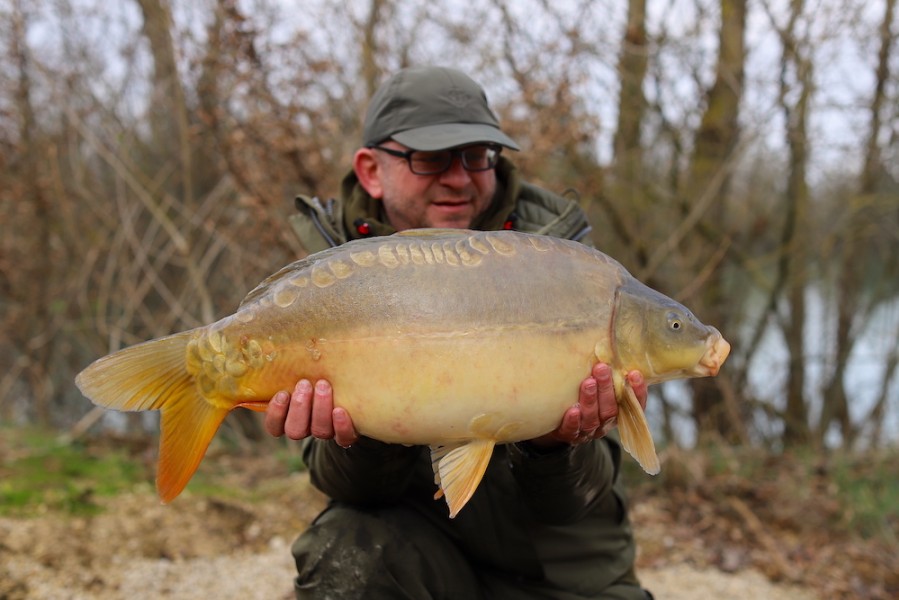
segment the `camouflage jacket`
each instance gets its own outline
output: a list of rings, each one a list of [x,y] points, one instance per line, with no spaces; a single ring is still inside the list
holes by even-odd
[[[619,443],[608,437],[586,445],[541,453],[524,443],[496,447],[486,474],[474,496],[455,519],[449,519],[444,500],[434,500],[435,487],[428,447],[391,445],[364,437],[347,450],[330,441],[308,439],[304,446],[304,456],[313,484],[335,501],[363,507],[402,504],[423,514],[469,555],[473,563],[528,579],[542,580],[559,591],[559,598],[596,598],[613,583],[637,583],[633,569],[635,545],[617,480],[621,457]],[[511,228],[589,242],[590,227],[581,208],[574,202],[521,181],[513,165],[503,158],[498,170],[497,194],[489,210],[472,228],[483,229]],[[380,212],[379,202],[367,196],[352,173],[343,181],[341,198],[325,201],[302,196],[296,200],[300,212],[290,222],[305,248],[312,253],[359,237],[394,233]]]

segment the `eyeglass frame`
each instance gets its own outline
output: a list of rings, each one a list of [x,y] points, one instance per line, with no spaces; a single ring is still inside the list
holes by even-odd
[[[425,176],[443,174],[451,168],[455,159],[459,158],[464,169],[468,172],[485,172],[495,169],[502,151],[502,146],[498,144],[483,143],[485,144],[473,144],[458,148],[453,148],[441,150],[412,150],[402,151],[377,144],[366,146],[370,149],[379,150],[395,157],[404,159],[413,174]],[[435,154],[445,152],[450,153],[450,158],[445,167],[440,170],[422,173],[415,170],[412,165],[412,156],[416,153]],[[494,151],[493,158],[489,166],[482,168],[470,168],[467,162],[465,151],[474,147],[484,147],[489,151]]]

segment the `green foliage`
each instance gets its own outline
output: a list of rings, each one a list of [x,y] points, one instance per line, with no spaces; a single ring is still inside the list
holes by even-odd
[[[90,514],[100,510],[94,498],[123,492],[148,479],[147,468],[127,453],[126,449],[107,446],[94,447],[80,443],[64,443],[54,434],[36,430],[16,430],[5,427],[0,430],[0,456],[3,460],[0,469],[0,514],[30,515],[52,510],[76,514]]]
[[[837,496],[844,510],[841,520],[844,525],[864,537],[882,537],[891,542],[899,542],[899,462],[895,453],[885,452],[861,456],[841,455],[832,460],[831,478]]]
[[[0,425],[0,515],[33,516],[49,512],[61,512],[76,515],[88,515],[100,512],[102,503],[97,499],[134,491],[153,495],[153,481],[157,464],[155,451],[156,439],[152,436],[117,437],[108,435],[88,438],[75,442],[66,442],[54,431],[35,429],[18,429]],[[220,436],[214,441],[206,458],[186,488],[186,493],[196,496],[253,502],[264,501],[268,495],[296,485],[290,475],[305,470],[298,443],[274,443],[270,440],[247,447],[245,442],[239,447],[227,436]]]

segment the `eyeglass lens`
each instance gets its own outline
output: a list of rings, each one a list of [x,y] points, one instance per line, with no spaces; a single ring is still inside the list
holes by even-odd
[[[435,174],[443,172],[449,169],[455,156],[459,156],[465,169],[469,171],[485,171],[495,167],[499,154],[499,150],[491,146],[472,146],[467,148],[439,151],[414,151],[409,153],[409,162],[411,170],[417,174]]]

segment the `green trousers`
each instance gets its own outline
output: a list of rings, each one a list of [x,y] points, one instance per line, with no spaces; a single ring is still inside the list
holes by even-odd
[[[584,600],[588,597],[554,588],[543,582],[473,564],[442,531],[416,511],[403,506],[373,510],[356,508],[334,503],[297,539],[292,548],[298,572],[295,584],[296,599],[371,600],[387,599],[394,600]],[[636,578],[607,587],[600,595],[589,597],[615,600],[647,600],[653,597],[636,584]]]

